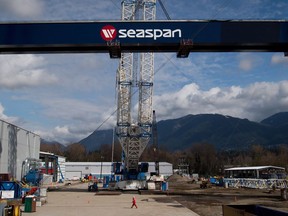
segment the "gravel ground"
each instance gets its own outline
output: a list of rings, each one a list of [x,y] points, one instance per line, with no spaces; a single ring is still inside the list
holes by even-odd
[[[235,189],[219,187],[214,187],[206,189],[200,189],[200,184],[191,184],[187,182],[169,182],[169,195],[176,201],[195,212],[201,216],[222,216],[222,205],[259,205],[264,206],[278,210],[288,212],[288,201],[281,200],[280,192],[279,190],[273,191],[250,189],[242,189],[244,188]]]

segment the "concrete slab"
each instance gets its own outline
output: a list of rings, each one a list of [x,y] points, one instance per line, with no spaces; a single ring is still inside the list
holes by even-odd
[[[32,213],[27,213],[23,212],[22,215],[37,216],[49,216],[53,215],[62,216],[96,215],[115,216],[130,216],[141,215],[145,216],[149,215],[166,216],[199,216],[199,215],[186,208],[166,195],[147,195],[131,194],[127,193],[119,195],[97,195],[93,192],[88,192],[87,190],[88,184],[82,184],[80,185],[74,185],[66,189],[59,191],[52,191],[47,193],[48,197],[48,202],[44,205],[40,207],[37,207],[36,212]],[[133,195],[135,196],[137,201],[138,209],[135,208],[131,209]]]

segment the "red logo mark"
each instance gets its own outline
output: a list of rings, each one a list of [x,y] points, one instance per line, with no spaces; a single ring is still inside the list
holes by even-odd
[[[112,25],[109,25],[105,26],[102,28],[100,33],[103,40],[104,39],[106,41],[110,41],[116,38],[117,32],[115,28],[116,27],[110,26]]]

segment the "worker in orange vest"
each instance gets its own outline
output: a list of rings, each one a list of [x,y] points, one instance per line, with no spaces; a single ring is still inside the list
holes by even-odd
[[[138,208],[136,204],[136,199],[134,195],[132,199],[132,205],[131,207],[132,209],[135,205],[136,208]]]

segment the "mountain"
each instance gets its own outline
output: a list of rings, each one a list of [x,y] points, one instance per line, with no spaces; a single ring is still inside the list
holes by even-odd
[[[261,143],[267,146],[267,132],[270,127],[244,119],[235,118],[230,116],[225,116],[217,114],[202,114],[200,115],[190,115],[177,119],[160,121],[158,125],[159,139],[159,144],[167,149],[171,151],[188,149],[192,145],[198,143],[206,143],[213,144],[218,149],[232,149],[249,146],[255,143]]]
[[[67,147],[62,144],[56,141],[48,141],[44,139],[41,138],[40,141],[40,147],[41,151],[50,152],[52,152],[58,154],[61,152],[63,152],[65,149]]]
[[[262,124],[264,124],[276,127],[280,127],[284,126],[288,124],[288,112],[282,112],[275,114],[261,121]]]
[[[288,128],[288,112],[284,113],[279,113],[267,118],[260,122],[254,122],[247,119],[243,119],[217,114],[209,114],[189,115],[176,119],[164,120],[157,122],[158,134],[158,139],[159,147],[170,151],[183,150],[190,148],[193,144],[202,143],[206,143],[213,144],[217,150],[247,149],[252,145],[257,144],[268,147],[272,147],[276,145],[288,143],[288,136],[287,132]],[[111,144],[112,140],[112,130],[108,130],[96,131],[86,138],[78,142],[85,146],[88,151],[92,151],[98,149],[103,144]]]
[[[50,141],[40,138],[40,142],[41,144],[52,145],[63,145],[64,148],[64,145],[56,141]]]
[[[113,131],[112,129],[108,129],[106,130],[101,130],[95,131],[87,137],[78,142],[83,145],[84,145],[87,151],[91,151],[98,150],[102,144],[111,144],[113,140],[112,139],[113,135]]]

